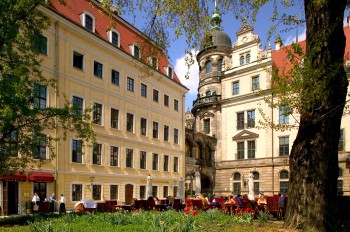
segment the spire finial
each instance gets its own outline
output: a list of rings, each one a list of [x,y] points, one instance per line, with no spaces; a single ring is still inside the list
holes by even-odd
[[[217,0],[215,0],[214,4],[215,4],[214,8],[214,12],[211,18],[212,29],[216,29],[220,30],[220,24],[222,20],[221,19],[217,3]]]

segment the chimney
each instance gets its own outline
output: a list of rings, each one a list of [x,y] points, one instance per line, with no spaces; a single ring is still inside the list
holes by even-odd
[[[278,50],[283,46],[282,41],[280,37],[278,37],[277,39],[276,37],[275,44],[276,50]]]

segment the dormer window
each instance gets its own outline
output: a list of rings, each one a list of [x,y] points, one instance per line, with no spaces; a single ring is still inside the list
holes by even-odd
[[[81,18],[82,25],[88,30],[94,32],[95,32],[95,20],[96,20],[94,16],[89,12],[85,11],[85,12],[81,14],[80,18]]]
[[[246,57],[246,64],[249,64],[250,62],[250,54],[247,54]]]
[[[209,60],[205,63],[206,73],[211,73],[212,71],[212,64],[210,60]]]
[[[166,68],[167,76],[172,79],[173,79],[173,68],[169,66],[167,67]]]
[[[140,52],[140,48],[136,45],[134,45],[133,48],[133,56],[138,59],[142,58],[141,57]]]
[[[149,62],[152,67],[157,70],[158,70],[158,61],[157,57],[151,56],[153,57],[149,57]]]
[[[244,65],[244,56],[242,56],[244,55],[240,56],[240,65]]]
[[[117,31],[111,30],[109,31],[108,32],[108,36],[109,42],[111,42],[114,46],[119,47],[120,39],[119,33]]]

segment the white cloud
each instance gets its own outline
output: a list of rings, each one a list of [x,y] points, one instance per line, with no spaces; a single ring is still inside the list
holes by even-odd
[[[188,71],[188,69],[185,59],[186,59],[186,55],[185,55],[177,59],[176,59],[176,60],[174,69],[182,84],[186,86],[189,90],[189,91],[186,95],[186,102],[185,104],[186,110],[192,108],[192,102],[196,99],[197,95],[197,90],[199,82],[199,69],[197,61],[195,60],[193,64]],[[193,51],[192,50],[192,54],[197,54],[197,52]],[[189,77],[190,78],[186,79],[186,75],[188,73]],[[196,59],[195,55],[194,59]]]
[[[185,77],[188,71],[188,67],[187,67],[185,62],[186,55],[185,55],[175,60],[176,61],[174,69],[182,84],[189,88],[189,94],[197,94],[198,83],[199,73],[199,69],[197,61],[195,60],[194,64],[190,67],[189,72],[189,77],[187,80]],[[196,51],[192,51],[193,54],[196,54]],[[196,59],[195,56],[194,59]]]
[[[295,35],[293,36],[289,35],[286,40],[285,39],[284,45],[288,45],[291,44],[291,43],[296,41],[296,37]],[[304,28],[302,32],[303,33],[298,34],[298,41],[302,41],[306,39],[306,28]]]

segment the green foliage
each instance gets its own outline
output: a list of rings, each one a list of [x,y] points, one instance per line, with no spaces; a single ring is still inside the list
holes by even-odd
[[[33,156],[38,153],[38,146],[44,143],[50,149],[50,159],[55,157],[55,145],[58,140],[66,138],[68,132],[76,132],[77,136],[88,141],[94,139],[94,135],[90,122],[89,108],[78,117],[76,111],[68,99],[63,107],[40,105],[38,97],[43,90],[49,87],[56,95],[60,94],[57,88],[57,76],[53,77],[43,76],[41,69],[42,56],[39,48],[42,41],[40,35],[42,30],[48,28],[49,22],[46,16],[38,10],[38,6],[45,2],[41,0],[2,0],[0,4],[0,32],[0,111],[0,174],[21,168],[40,166],[43,162],[47,162],[46,157],[38,157],[34,161]],[[62,127],[65,132],[61,135],[55,134],[54,131]],[[64,0],[57,0],[63,4]]]

